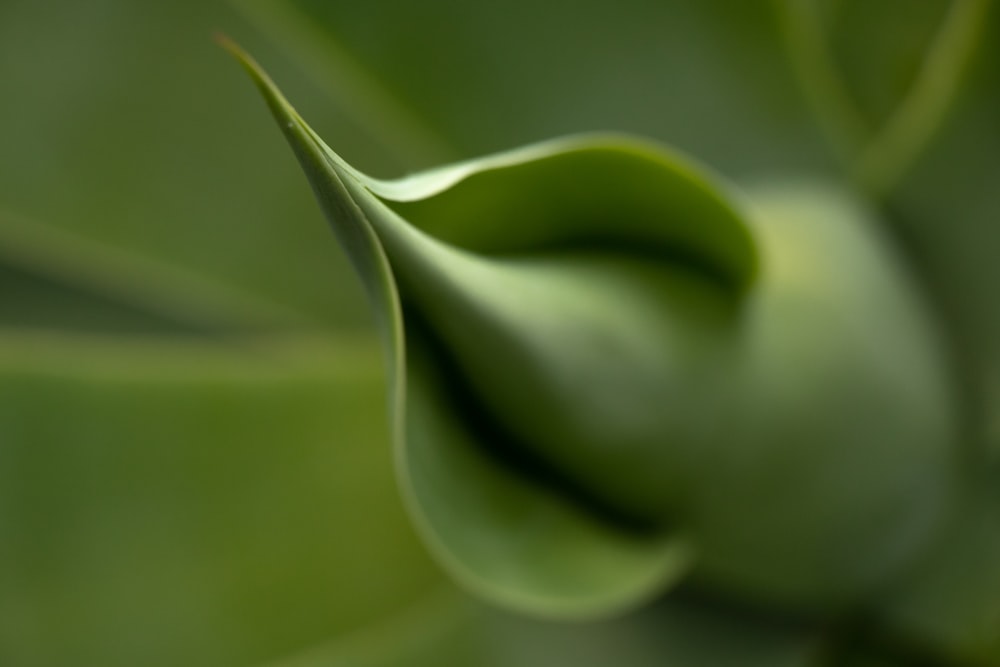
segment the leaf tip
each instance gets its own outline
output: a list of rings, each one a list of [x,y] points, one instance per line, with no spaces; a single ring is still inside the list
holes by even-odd
[[[216,32],[213,36],[214,41],[236,59],[245,69],[264,96],[269,105],[276,114],[281,110],[281,116],[291,110],[290,106],[266,72],[252,56],[236,42],[227,35],[221,32]]]
[[[252,77],[260,83],[267,78],[260,66],[251,55],[236,42],[226,34],[221,32],[214,32],[213,39],[216,43],[239,61],[242,66],[250,73]]]
[[[245,65],[254,64],[252,57],[238,44],[226,34],[220,31],[215,31],[212,36],[214,42],[236,58]]]

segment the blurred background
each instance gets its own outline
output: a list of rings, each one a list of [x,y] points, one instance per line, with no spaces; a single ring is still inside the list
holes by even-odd
[[[911,255],[949,328],[963,372],[972,446],[996,468],[1000,452],[1000,203],[1000,19],[988,0],[788,0],[618,0],[476,2],[383,0],[178,0],[169,3],[0,1],[0,665],[14,667],[410,665],[814,665],[826,655],[825,634],[802,623],[723,608],[718,602],[685,595],[624,620],[581,628],[514,618],[471,601],[447,582],[414,537],[395,489],[386,422],[382,362],[361,291],[311,197],[308,186],[247,77],[211,39],[223,31],[253,53],[327,142],[357,167],[382,178],[572,132],[621,129],[678,147],[741,185],[779,179],[828,178],[870,193]]]

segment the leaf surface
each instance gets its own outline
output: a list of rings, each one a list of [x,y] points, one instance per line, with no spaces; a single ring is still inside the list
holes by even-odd
[[[754,274],[754,249],[741,219],[687,167],[626,144],[618,146],[582,141],[557,142],[390,183],[374,181],[346,165],[309,128],[252,60],[231,43],[225,43],[242,61],[257,84],[303,166],[320,204],[371,294],[388,345],[392,374],[392,395],[400,470],[418,521],[443,562],[467,585],[514,606],[558,616],[604,613],[647,597],[686,569],[691,548],[678,537],[646,538],[621,532],[542,487],[523,481],[491,460],[481,444],[440,403],[444,388],[410,324],[404,329],[393,263],[427,266],[428,271],[455,270],[459,280],[473,279],[459,257],[426,255],[385,199],[405,202],[418,225],[449,224],[477,250],[510,238],[526,247],[560,244],[574,229],[565,227],[566,220],[581,221],[585,240],[589,219],[595,240],[622,238],[627,242],[654,244],[692,254],[728,283],[747,284]],[[447,210],[459,211],[463,198],[476,200],[483,228],[460,227],[458,218],[447,219]],[[642,183],[652,178],[664,187],[640,197]],[[600,193],[580,204],[577,195],[595,190]],[[427,211],[412,210],[426,203]],[[590,218],[579,217],[597,208]]]

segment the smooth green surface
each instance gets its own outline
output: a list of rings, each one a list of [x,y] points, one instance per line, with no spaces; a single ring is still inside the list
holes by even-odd
[[[0,4],[0,209],[0,318],[5,358],[44,368],[44,385],[16,405],[55,421],[65,378],[88,359],[94,333],[101,351],[162,334],[241,345],[234,333],[368,326],[360,291],[278,137],[265,129],[259,103],[208,38],[215,29],[231,33],[265,60],[327,140],[350,160],[372,173],[387,176],[569,132],[609,129],[643,134],[684,149],[744,184],[775,180],[774,173],[830,172],[866,172],[853,162],[870,132],[894,127],[872,151],[888,197],[892,232],[940,313],[963,373],[963,422],[972,466],[1000,460],[1000,311],[996,297],[997,206],[997,11],[990,0],[920,2],[906,8],[904,21],[891,1],[816,0],[824,13],[818,36],[789,18],[789,9],[814,4],[795,0],[764,2],[511,2],[490,7],[442,0],[426,2],[182,1],[158,5],[109,0],[80,4],[7,0]],[[941,541],[945,574],[913,577],[914,589],[901,597],[922,602],[884,621],[904,643],[925,637],[942,663],[996,641],[991,582],[999,572],[989,547],[949,548],[979,543],[955,525]],[[42,575],[18,589],[48,616],[84,623],[95,664],[114,664],[117,655],[146,665],[157,642],[135,645],[148,631],[89,622],[95,607],[79,598],[47,596]],[[285,646],[292,655],[343,626],[297,634],[277,627],[276,631],[207,634],[171,644],[180,664],[198,664],[192,654],[264,656]],[[598,634],[593,626],[568,626],[561,636],[578,653],[553,652],[548,661],[655,664],[659,645],[642,654],[627,651],[641,642],[628,632],[610,644],[622,660],[611,659],[582,640]],[[849,106],[874,122],[857,135],[840,132],[836,94],[817,103],[815,84],[827,79],[804,45],[827,47]],[[150,358],[213,369],[219,358],[185,348],[176,358],[154,345],[128,359],[137,377],[148,372]],[[133,605],[153,618],[199,619],[200,599],[184,592],[168,610],[166,596]],[[150,506],[137,503],[131,525],[107,515],[106,532],[94,535],[110,553]],[[712,649],[735,644],[723,628],[695,636],[694,664],[711,664]],[[82,631],[69,622],[18,646],[78,643]],[[499,647],[526,654],[523,642],[559,643],[527,622],[525,634],[509,635]],[[444,652],[434,640],[415,639],[401,655],[432,664]],[[129,416],[110,400],[100,417],[101,431],[126,433]],[[88,591],[101,589],[94,569],[73,566],[72,552],[61,561],[89,578]],[[147,572],[161,557],[147,549],[128,562]],[[303,608],[319,604],[305,585],[287,598]],[[21,427],[0,443],[2,452],[23,448]],[[37,509],[41,527],[65,510],[55,504]],[[370,644],[385,646],[396,641],[375,622]],[[241,614],[278,613],[261,596]],[[39,329],[77,332],[22,344]],[[201,416],[187,420],[192,440],[212,419]],[[448,658],[461,666],[484,656],[478,649]],[[988,536],[996,525],[987,512],[969,511],[984,518],[979,533]],[[51,665],[80,664],[80,655],[61,658],[50,648]],[[190,510],[190,520],[208,522],[205,504]],[[268,536],[258,533],[247,548],[261,550]],[[255,29],[276,38],[272,50]],[[785,664],[764,652],[761,663]],[[167,493],[161,505],[184,502]],[[307,529],[289,542],[310,540]],[[105,568],[109,583],[122,575]]]

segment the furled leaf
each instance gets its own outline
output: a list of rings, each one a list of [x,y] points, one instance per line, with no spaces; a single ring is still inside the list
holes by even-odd
[[[388,183],[371,179],[345,164],[310,129],[249,57],[227,42],[249,70],[297,155],[330,222],[370,291],[387,339],[395,386],[392,394],[402,476],[429,541],[455,575],[493,598],[520,607],[557,615],[605,611],[662,589],[689,567],[688,532],[699,549],[699,577],[761,598],[843,604],[891,575],[924,544],[944,513],[955,470],[954,420],[950,378],[937,333],[905,270],[862,207],[828,189],[812,187],[760,190],[749,223],[710,180],[680,159],[633,142],[586,138],[557,141]]]
[[[614,160],[619,149],[568,142],[505,156],[477,165],[460,166],[395,184],[382,184],[360,176],[328,151],[249,58],[230,45],[255,78],[303,164],[324,209],[372,295],[389,343],[396,385],[394,395],[402,472],[425,532],[456,576],[493,597],[520,606],[551,614],[587,614],[619,607],[650,595],[686,570],[691,550],[684,538],[635,535],[615,529],[564,498],[495,464],[463,422],[454,420],[441,394],[446,381],[424,357],[427,353],[407,325],[407,368],[403,370],[403,329],[396,284],[382,244],[397,244],[394,260],[411,263],[417,281],[427,278],[428,299],[443,284],[419,272],[436,270],[404,245],[407,230],[394,222],[396,214],[374,194],[391,195],[393,200],[419,200],[438,193],[459,181],[476,188],[475,174],[488,179],[492,172],[537,159],[545,173],[545,160],[579,160],[584,164],[605,152]],[[647,158],[649,165],[639,165],[677,181],[676,189],[691,200],[693,214],[706,209],[711,216],[702,233],[687,232],[680,221],[674,230],[643,226],[644,219],[622,222],[625,242],[639,243],[678,239],[676,247],[689,250],[705,263],[718,266],[724,280],[747,281],[752,274],[753,252],[743,226],[721,201],[699,191],[697,181],[685,182],[682,169]],[[508,218],[522,223],[510,230],[515,241],[532,234],[555,247],[565,243],[566,229],[557,209],[554,216]],[[593,241],[610,236],[607,218],[593,217]],[[437,256],[457,272],[468,271],[460,256]],[[530,212],[530,192],[505,204]],[[598,185],[585,171],[577,192],[584,192]],[[627,188],[602,206],[625,200],[634,189]],[[477,278],[473,270],[455,280],[491,280],[490,274]]]

